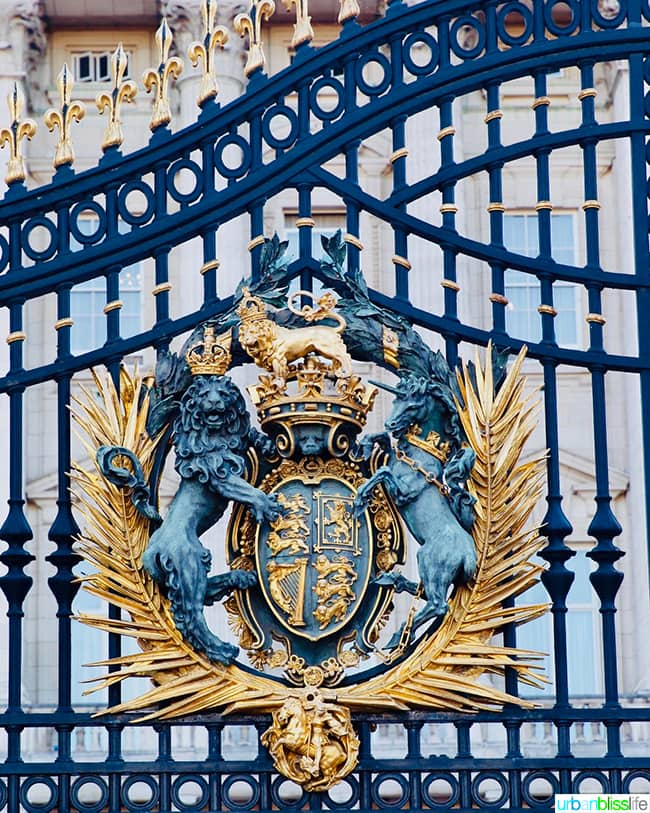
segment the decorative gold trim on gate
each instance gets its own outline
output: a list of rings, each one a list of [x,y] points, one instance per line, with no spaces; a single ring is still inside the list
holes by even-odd
[[[557,310],[553,306],[546,304],[540,304],[537,308],[538,313],[545,315],[548,315],[552,317],[557,317]]]
[[[213,259],[215,260],[208,261],[203,264],[200,269],[200,274],[203,275],[208,272],[212,270],[217,270],[220,266],[220,261],[217,259]]]
[[[580,91],[577,96],[578,100],[582,101],[587,98],[592,97],[596,97],[598,94],[597,88],[591,87],[589,88],[585,88]]]
[[[389,162],[392,164],[398,160],[402,158],[406,158],[409,153],[408,148],[404,147],[398,149],[393,152],[389,158]]]
[[[458,212],[458,208],[455,204],[449,203],[445,203],[440,206],[439,210],[441,214],[452,213],[450,214],[455,214]]]
[[[536,211],[549,210],[549,211],[553,209],[553,205],[551,201],[545,200],[536,202],[538,203],[534,206]]]
[[[591,200],[586,200],[582,205],[582,209],[585,211],[589,209],[593,209],[598,210],[602,207],[598,200],[593,199]]]
[[[74,325],[74,320],[70,317],[66,317],[57,320],[54,324],[54,329],[58,331],[59,330],[66,327],[70,327]]]
[[[495,109],[488,112],[484,118],[484,121],[486,124],[494,120],[501,119],[503,116],[503,111],[500,109]]]
[[[489,301],[495,304],[499,304],[505,306],[509,305],[509,299],[503,295],[495,292],[494,292],[489,295]]]
[[[395,264],[400,266],[408,270],[412,270],[412,265],[408,259],[399,255],[394,254],[391,261]]]
[[[505,212],[506,208],[502,202],[492,202],[487,205],[486,209],[488,213],[492,213],[496,212],[501,213]]]
[[[360,251],[364,249],[364,245],[363,244],[358,237],[349,233],[346,233],[343,238],[345,242],[355,247]]]
[[[167,292],[171,291],[173,287],[170,282],[165,282],[157,285],[152,289],[151,294],[154,296]]]
[[[606,318],[602,314],[596,313],[588,313],[585,318],[585,321],[589,323],[599,324],[601,326],[606,324]]]
[[[534,99],[531,105],[532,109],[534,110],[541,106],[550,106],[551,102],[550,98],[547,96],[542,96]]]
[[[250,240],[247,246],[249,252],[253,251],[256,247],[264,243],[264,235],[258,235]]]
[[[452,126],[449,126],[439,131],[437,138],[441,142],[445,137],[450,136],[454,136],[456,133],[456,128]]]
[[[315,227],[316,223],[313,217],[301,217],[296,219],[295,224],[297,228],[304,227],[311,227],[311,228]]]
[[[6,338],[6,343],[9,345],[15,342],[22,341],[26,340],[27,336],[24,331],[14,331],[9,334]]]
[[[104,314],[107,314],[114,310],[120,310],[123,306],[123,302],[120,300],[114,300],[109,302],[104,306],[103,310]]]
[[[444,288],[457,292],[461,291],[461,286],[452,280],[446,279],[442,279],[439,284]]]

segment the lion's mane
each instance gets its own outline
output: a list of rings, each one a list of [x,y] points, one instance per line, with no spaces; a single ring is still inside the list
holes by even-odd
[[[183,479],[197,479],[218,493],[220,482],[231,475],[243,476],[245,472],[245,455],[249,440],[250,422],[243,396],[231,379],[225,376],[196,376],[184,394],[180,403],[180,411],[174,423],[174,442],[176,453],[175,469]]]

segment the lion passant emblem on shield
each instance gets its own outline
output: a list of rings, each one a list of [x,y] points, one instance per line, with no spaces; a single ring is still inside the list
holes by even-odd
[[[273,711],[273,722],[263,738],[279,771],[309,790],[325,790],[354,769],[359,745],[350,712],[359,709],[449,708],[462,711],[520,701],[481,681],[483,672],[515,668],[525,681],[539,680],[531,652],[515,657],[491,641],[501,625],[535,618],[545,607],[505,607],[502,600],[535,584],[540,568],[529,561],[542,542],[525,524],[539,493],[543,459],[518,463],[521,450],[534,425],[520,372],[523,352],[507,373],[499,356],[452,371],[441,354],[428,348],[411,324],[371,300],[362,277],[343,270],[344,248],[339,234],[326,240],[322,273],[331,291],[291,291],[283,245],[276,239],[265,241],[260,278],[241,284],[229,309],[195,329],[180,353],[161,353],[153,378],[123,371],[119,394],[110,379],[96,375],[98,395],[81,402],[76,417],[96,451],[97,470],[76,469],[75,487],[90,523],[78,548],[95,569],[85,578],[91,590],[124,609],[124,618],[81,617],[86,623],[138,639],[142,653],[124,657],[96,687],[134,675],[152,678],[151,690],[111,711],[141,709],[146,720],[211,710]],[[228,512],[224,573],[213,573],[211,552],[200,538]],[[168,509],[161,513],[156,497],[165,459],[172,448],[179,485]],[[380,386],[392,395],[392,407],[383,432],[364,432]],[[205,607],[222,601],[237,643],[223,640],[207,623]],[[383,366],[398,374],[396,383],[371,382],[356,372],[354,360]],[[244,394],[229,374],[231,367],[254,363],[254,379]],[[395,595],[403,592],[406,612],[395,618]],[[504,464],[496,467],[500,441],[509,445]],[[415,580],[404,574],[408,560]]]

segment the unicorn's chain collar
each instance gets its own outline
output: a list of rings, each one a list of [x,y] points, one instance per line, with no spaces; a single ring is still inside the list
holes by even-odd
[[[438,488],[442,495],[446,497],[450,496],[450,490],[446,483],[441,481],[431,472],[426,469],[396,445],[393,445],[393,450],[397,459],[402,462],[406,463],[411,469],[424,476],[427,483],[434,485]]]

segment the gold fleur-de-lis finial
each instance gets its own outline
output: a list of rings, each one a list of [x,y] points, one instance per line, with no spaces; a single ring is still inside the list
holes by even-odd
[[[8,185],[16,181],[21,181],[25,179],[25,168],[21,148],[21,142],[24,138],[31,139],[36,132],[36,123],[30,119],[21,120],[22,109],[24,100],[15,81],[7,98],[11,119],[9,128],[0,129],[0,148],[9,143],[10,155],[5,180]]]
[[[72,92],[74,85],[73,75],[65,62],[57,78],[57,85],[59,93],[60,103],[60,109],[49,109],[44,116],[44,122],[51,133],[56,126],[59,130],[59,138],[56,148],[54,163],[55,168],[74,162],[74,152],[70,136],[71,121],[81,122],[85,114],[85,106],[79,101],[72,101]]]
[[[314,33],[311,24],[311,18],[308,13],[308,0],[282,0],[285,10],[289,12],[294,4],[296,8],[296,22],[294,25],[294,33],[291,42],[291,48],[297,48],[301,43],[309,42],[313,39]]]
[[[341,24],[347,20],[356,18],[361,12],[360,6],[357,0],[339,0],[340,4],[340,8],[338,16],[338,23]]]
[[[259,69],[263,69],[265,65],[265,58],[261,36],[262,21],[267,21],[275,11],[275,5],[273,0],[250,0],[249,13],[241,13],[236,16],[233,22],[234,28],[243,38],[247,33],[249,40],[249,48],[247,61],[244,70],[247,77]]]
[[[209,99],[215,98],[218,92],[218,86],[214,69],[215,54],[217,47],[223,48],[228,39],[228,33],[225,27],[216,24],[217,6],[216,0],[201,0],[201,13],[204,33],[202,42],[196,41],[191,44],[188,50],[188,54],[194,68],[202,59],[202,74],[198,100],[198,105],[202,107]]]
[[[131,103],[134,99],[137,92],[137,86],[132,80],[123,80],[127,67],[127,56],[120,41],[112,56],[111,61],[112,89],[110,93],[104,91],[96,96],[96,105],[101,115],[108,109],[109,119],[101,146],[104,151],[113,146],[119,147],[123,141],[123,135],[121,117],[121,106],[124,102]]]
[[[147,69],[143,75],[143,83],[148,93],[155,87],[154,105],[149,127],[153,131],[171,121],[171,113],[168,92],[171,78],[178,79],[183,69],[183,61],[176,56],[169,58],[169,53],[173,40],[173,36],[166,17],[164,17],[155,35],[159,56],[159,64],[157,69]]]

